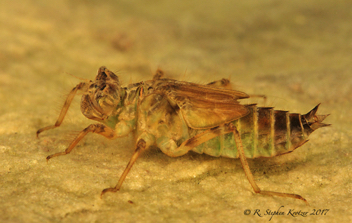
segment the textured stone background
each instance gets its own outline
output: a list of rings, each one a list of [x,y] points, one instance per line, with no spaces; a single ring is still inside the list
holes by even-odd
[[[184,1],[112,1],[79,0],[75,1],[11,1],[5,0],[0,3],[0,183],[0,222],[182,222],[241,222],[269,221],[269,216],[253,216],[254,209],[259,209],[262,214],[268,209],[274,211],[279,208],[286,213],[291,209],[310,212],[320,209],[330,209],[325,216],[274,216],[272,220],[289,222],[299,220],[322,222],[351,222],[351,155],[352,45],[352,1],[313,0],[283,1],[276,0],[256,1]],[[68,74],[87,79],[93,79],[98,68],[103,65],[116,72],[125,84],[149,79],[157,68],[163,68],[169,77],[200,83],[205,83],[225,77],[230,78],[235,88],[251,94],[264,94],[269,97],[265,105],[294,112],[305,113],[321,102],[319,114],[332,114],[325,122],[333,125],[315,132],[308,143],[291,154],[269,159],[258,159],[249,161],[257,183],[263,189],[301,194],[311,203],[309,208],[299,200],[255,195],[243,172],[239,160],[211,157],[192,153],[179,158],[171,158],[156,150],[149,151],[140,158],[128,176],[120,192],[99,198],[102,189],[115,185],[133,152],[133,136],[109,142],[99,135],[90,135],[68,155],[53,159],[47,165],[45,156],[64,150],[78,132],[93,122],[84,118],[79,109],[79,99],[75,100],[62,127],[45,133],[37,140],[35,136],[36,130],[55,122],[67,94],[80,80]],[[252,214],[247,216],[242,213],[249,208]],[[263,106],[263,101],[258,98],[257,103]]]

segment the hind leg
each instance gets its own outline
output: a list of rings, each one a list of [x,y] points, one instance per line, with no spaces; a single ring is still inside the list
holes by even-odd
[[[227,79],[223,78],[223,79],[216,81],[211,82],[206,85],[208,86],[220,88],[232,89],[231,84],[229,79]]]
[[[223,79],[216,81],[211,82],[206,85],[208,86],[220,88],[223,88],[232,90],[232,87],[229,79],[227,79],[223,78]],[[266,101],[267,97],[265,95],[253,94],[248,96],[250,97],[248,98],[263,98],[264,103],[265,105]]]
[[[257,193],[265,195],[274,196],[287,197],[301,200],[304,201],[309,207],[309,204],[306,199],[301,196],[296,194],[282,193],[281,192],[265,191],[261,190],[255,182],[253,175],[250,169],[246,158],[244,154],[244,151],[240,134],[239,133],[235,126],[230,126],[232,129],[236,144],[239,155],[240,160],[243,168],[248,180],[250,183],[255,193]]]
[[[176,157],[181,156],[187,153],[194,148],[209,140],[222,135],[232,132],[232,130],[228,128],[227,129],[227,125],[225,126],[220,126],[210,129],[209,129],[194,136],[193,137],[186,140],[179,146],[178,147],[176,143],[174,140],[167,137],[161,137],[156,140],[156,143],[158,147],[162,152],[171,157]],[[221,150],[220,153],[221,155]]]

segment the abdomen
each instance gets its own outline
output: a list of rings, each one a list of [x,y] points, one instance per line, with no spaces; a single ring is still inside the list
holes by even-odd
[[[290,113],[287,111],[275,110],[270,107],[258,107],[254,104],[246,106],[250,113],[246,116],[234,121],[233,122],[241,136],[246,158],[266,157],[270,157],[291,152],[306,142],[309,134],[314,131],[310,127],[304,120],[304,115],[294,113]],[[234,158],[238,158],[237,146],[234,139],[233,133],[230,133],[218,136],[192,149],[192,151],[199,153],[204,153],[216,157],[220,156]],[[316,106],[315,111],[316,113],[317,108]]]

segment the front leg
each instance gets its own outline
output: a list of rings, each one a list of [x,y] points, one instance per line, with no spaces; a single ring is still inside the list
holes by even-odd
[[[58,156],[65,155],[71,152],[72,150],[83,138],[85,136],[90,132],[99,134],[104,136],[109,139],[114,139],[120,137],[122,137],[128,135],[131,130],[127,125],[123,125],[119,126],[122,128],[117,128],[116,127],[117,131],[115,131],[109,127],[103,124],[91,124],[86,128],[78,134],[78,135],[70,144],[67,149],[63,152],[56,153],[51,155],[46,158],[47,161],[52,158]],[[120,123],[118,124],[122,124],[124,123]]]
[[[78,134],[78,135],[71,143],[65,151],[63,152],[56,153],[51,155],[46,158],[47,161],[52,158],[58,156],[65,155],[71,152],[74,147],[82,140],[84,136],[86,136],[89,132],[101,134],[107,138],[112,139],[116,137],[114,130],[102,124],[92,124],[90,125]]]
[[[86,82],[81,82],[75,87],[74,87],[68,95],[62,108],[59,116],[55,124],[50,126],[49,126],[39,129],[36,133],[37,139],[41,132],[55,128],[60,126],[61,125],[68,110],[72,101],[78,90],[83,90],[86,88],[87,88],[88,83]]]

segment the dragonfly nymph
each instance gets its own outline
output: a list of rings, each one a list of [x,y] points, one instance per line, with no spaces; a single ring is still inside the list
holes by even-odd
[[[81,103],[81,111],[87,118],[100,122],[90,125],[78,134],[65,151],[48,156],[46,160],[70,153],[83,137],[91,132],[99,134],[109,139],[114,139],[125,136],[133,132],[136,136],[135,150],[127,166],[115,187],[104,189],[101,196],[107,192],[115,192],[119,190],[128,173],[141,153],[152,146],[156,146],[165,154],[172,157],[182,156],[190,151],[220,157],[240,158],[241,163],[247,177],[255,192],[265,195],[287,197],[303,200],[307,205],[308,203],[301,195],[261,190],[256,183],[247,162],[247,158],[270,157],[289,153],[301,146],[308,141],[308,136],[318,128],[330,125],[322,122],[329,115],[317,115],[318,105],[305,115],[279,110],[275,110],[271,107],[258,107],[254,104],[244,105],[239,103],[240,99],[251,97],[245,93],[231,89],[228,80],[224,79],[204,85],[164,78],[161,70],[157,71],[152,80],[131,84],[126,87],[122,87],[117,76],[105,67],[100,67],[95,80],[82,82],[72,89],[67,98],[59,116],[55,124],[38,130],[37,136],[42,132],[60,126],[74,97],[78,91],[83,92]]]

